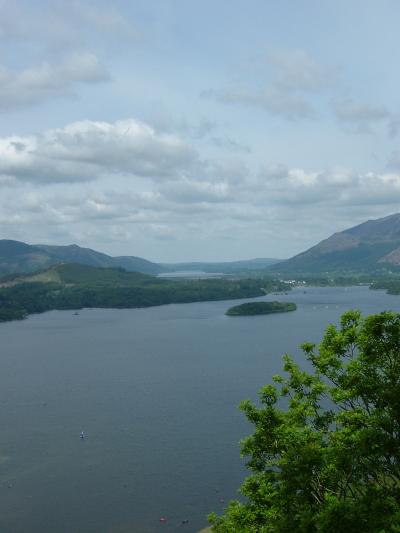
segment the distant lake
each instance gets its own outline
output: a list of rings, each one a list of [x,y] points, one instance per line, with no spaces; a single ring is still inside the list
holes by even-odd
[[[1,324],[0,421],[0,532],[5,533],[112,533],[195,532],[206,525],[206,513],[222,510],[225,502],[236,496],[236,490],[246,474],[239,452],[238,441],[253,430],[236,407],[243,398],[257,399],[257,390],[281,370],[283,353],[288,352],[302,358],[297,346],[304,341],[319,341],[325,328],[349,308],[359,308],[366,314],[389,309],[400,311],[400,298],[363,287],[297,289],[286,295],[264,297],[258,300],[278,299],[296,302],[298,309],[292,313],[247,317],[228,317],[223,314],[231,306],[248,300],[171,305],[137,310],[81,310],[78,315],[65,311],[33,316],[24,321]],[[167,517],[167,523],[159,523],[159,517]],[[80,440],[81,430],[88,436]],[[187,518],[190,524],[180,525]]]
[[[184,270],[182,271],[177,271],[162,273],[158,275],[158,277],[165,278],[184,278],[193,279],[214,278],[219,278],[227,275],[223,273],[213,273],[201,271],[189,270]]]

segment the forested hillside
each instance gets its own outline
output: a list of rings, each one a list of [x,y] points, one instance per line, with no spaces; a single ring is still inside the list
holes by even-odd
[[[218,279],[170,281],[143,274],[127,272],[122,269],[101,269],[77,264],[66,264],[56,266],[29,276],[12,276],[3,280],[0,291],[0,320],[20,319],[32,313],[38,313],[53,309],[78,309],[86,307],[115,308],[129,308],[144,307],[174,303],[183,303],[200,301],[223,300],[261,296],[269,291],[287,289],[285,285],[267,278],[234,280]]]

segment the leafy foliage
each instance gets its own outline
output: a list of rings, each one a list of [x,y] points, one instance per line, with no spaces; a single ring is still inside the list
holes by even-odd
[[[400,279],[396,278],[386,278],[388,279],[383,279],[374,281],[371,285],[370,288],[374,290],[386,290],[388,294],[396,295],[400,295]]]
[[[286,302],[273,301],[271,302],[252,302],[246,303],[236,306],[231,307],[226,313],[226,315],[231,316],[245,316],[266,314],[286,312],[293,311],[297,309],[296,303]]]
[[[240,406],[255,429],[254,433],[242,442],[242,453],[249,457],[248,466],[252,473],[240,490],[246,498],[245,502],[232,501],[222,517],[212,514],[210,518],[215,533],[248,532],[279,533],[383,533],[400,531],[400,314],[385,312],[364,318],[356,311],[349,311],[342,316],[340,327],[329,326],[318,349],[313,344],[305,343],[302,348],[312,366],[312,372],[303,371],[288,355],[284,357],[285,376],[274,376],[275,385],[267,385],[260,391],[261,407],[245,400]]]

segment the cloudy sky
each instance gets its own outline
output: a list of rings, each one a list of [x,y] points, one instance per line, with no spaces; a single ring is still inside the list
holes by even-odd
[[[136,255],[158,261],[201,260],[230,260],[257,257],[290,257],[331,234],[363,221],[400,211],[400,71],[398,67],[400,4],[397,0],[221,0],[119,0],[112,2],[77,0],[0,0],[0,237],[35,243],[66,244],[75,243],[115,255]]]

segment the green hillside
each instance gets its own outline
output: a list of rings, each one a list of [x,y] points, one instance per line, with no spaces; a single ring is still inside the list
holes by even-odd
[[[54,275],[54,278],[58,278],[59,282],[66,285],[108,287],[122,287],[152,285],[157,285],[162,284],[162,280],[156,277],[137,272],[129,272],[121,268],[97,268],[85,265],[71,263],[73,264],[63,264],[52,267],[40,275]],[[36,276],[29,276],[26,280],[33,281]]]

